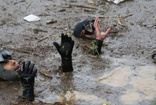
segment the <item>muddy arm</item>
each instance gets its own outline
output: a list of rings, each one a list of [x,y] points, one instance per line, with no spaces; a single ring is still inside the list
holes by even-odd
[[[93,40],[92,43],[89,53],[89,54],[94,55],[100,55],[101,53],[101,49],[103,42],[103,41],[96,39],[97,40]]]
[[[72,58],[72,52],[74,44],[74,42],[71,37],[70,37],[66,35],[62,34],[61,37],[61,45],[60,45],[56,42],[53,43],[56,48],[61,56],[62,62],[62,71],[65,72],[72,72],[73,71]]]

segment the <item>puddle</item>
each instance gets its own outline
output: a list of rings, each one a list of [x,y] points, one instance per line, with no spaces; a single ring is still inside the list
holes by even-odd
[[[122,66],[120,67],[119,67],[114,70],[110,73],[109,74],[105,74],[101,77],[100,77],[97,79],[95,80],[98,81],[105,84],[115,87],[122,87],[128,84],[129,80],[129,77],[132,73],[131,67],[126,66]]]
[[[109,86],[118,87],[122,87],[127,85],[127,84],[131,86],[131,88],[127,90],[126,91],[121,97],[121,101],[125,104],[134,104],[141,101],[146,100],[153,100],[155,98],[156,94],[156,79],[155,81],[156,67],[154,66],[138,66],[135,71],[134,73],[134,71],[131,67],[127,66],[122,66],[117,68],[111,72],[107,74],[105,74],[97,79],[96,78],[96,82],[98,82],[109,85]],[[136,72],[138,73],[135,73]]]
[[[132,89],[127,90],[125,94],[121,97],[122,102],[124,102],[126,104],[132,104],[136,102],[136,101],[149,100],[153,100],[155,98],[156,94],[156,82],[155,78],[156,68],[155,66],[142,66],[138,67],[139,71],[138,72],[138,76],[136,76],[132,78],[131,77],[130,85],[132,85]]]

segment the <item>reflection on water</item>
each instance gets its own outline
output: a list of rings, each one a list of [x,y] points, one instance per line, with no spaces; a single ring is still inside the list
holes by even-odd
[[[126,66],[123,66],[119,67],[114,70],[112,70],[114,71],[108,74],[105,74],[101,77],[97,79],[96,80],[96,81],[100,81],[102,83],[107,84],[111,86],[117,87],[121,86],[121,87],[127,84],[129,80],[129,76],[131,75],[132,71],[130,67]]]
[[[131,104],[136,101],[149,100],[153,100],[153,99],[156,95],[156,83],[155,76],[154,76],[156,72],[156,67],[152,66],[142,66],[138,67],[139,71],[138,72],[138,76],[136,76],[132,78],[131,79],[130,84],[133,86],[132,89],[127,90],[126,92],[121,98],[122,101],[127,104]]]
[[[101,77],[95,80],[105,84],[116,87],[120,87],[124,86],[128,84],[130,84],[132,87],[125,92],[121,97],[121,101],[125,104],[133,104],[139,101],[148,100],[153,100],[156,95],[156,82],[155,78],[156,68],[155,66],[140,66],[135,69],[138,71],[135,71],[137,75],[133,75],[134,73],[133,69],[130,67],[126,66],[121,67],[123,66],[117,68],[112,72],[108,74],[105,74]]]

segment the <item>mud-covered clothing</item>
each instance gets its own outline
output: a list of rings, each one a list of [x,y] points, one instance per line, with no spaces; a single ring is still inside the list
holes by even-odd
[[[13,71],[8,71],[3,68],[2,64],[0,64],[0,80],[9,81],[19,81],[20,79],[18,73],[19,72]]]
[[[103,41],[96,39],[92,41],[92,44],[90,49],[89,54],[94,55],[100,55],[101,53],[101,49],[103,42]]]
[[[0,80],[13,81],[19,81],[19,77],[17,72],[15,71],[8,71],[3,68],[3,64],[7,62],[8,60],[12,59],[11,54],[10,52],[6,50],[2,50],[1,52],[0,50]]]

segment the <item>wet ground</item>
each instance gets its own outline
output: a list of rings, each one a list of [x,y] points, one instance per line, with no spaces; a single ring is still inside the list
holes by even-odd
[[[0,4],[0,49],[7,49],[13,53],[13,57],[20,62],[24,60],[29,60],[33,61],[38,69],[38,73],[35,85],[35,102],[39,104],[38,102],[48,103],[61,102],[66,103],[66,105],[102,105],[106,103],[112,105],[155,105],[154,101],[156,94],[156,67],[151,58],[151,54],[156,48],[156,39],[155,35],[156,31],[156,0],[128,0],[118,5],[102,0],[94,0],[93,2],[89,0],[37,0],[32,1],[26,0],[3,0]],[[91,42],[87,40],[82,40],[72,37],[75,42],[73,53],[73,62],[74,72],[65,74],[60,71],[61,60],[59,55],[52,43],[55,41],[60,42],[60,34],[63,33],[71,34],[75,25],[80,21],[87,18],[93,18],[96,17],[100,17],[102,30],[105,30],[110,27],[113,29],[104,42],[102,49],[102,53],[100,57],[96,58],[88,56],[88,50],[91,44]],[[0,101],[2,105],[17,104],[16,100],[22,94],[20,82],[0,82]],[[27,22],[22,19],[29,14],[33,14],[38,16],[42,19],[37,22]],[[50,74],[50,78],[43,75],[39,72]],[[53,20],[51,24],[47,24],[47,22]]]

